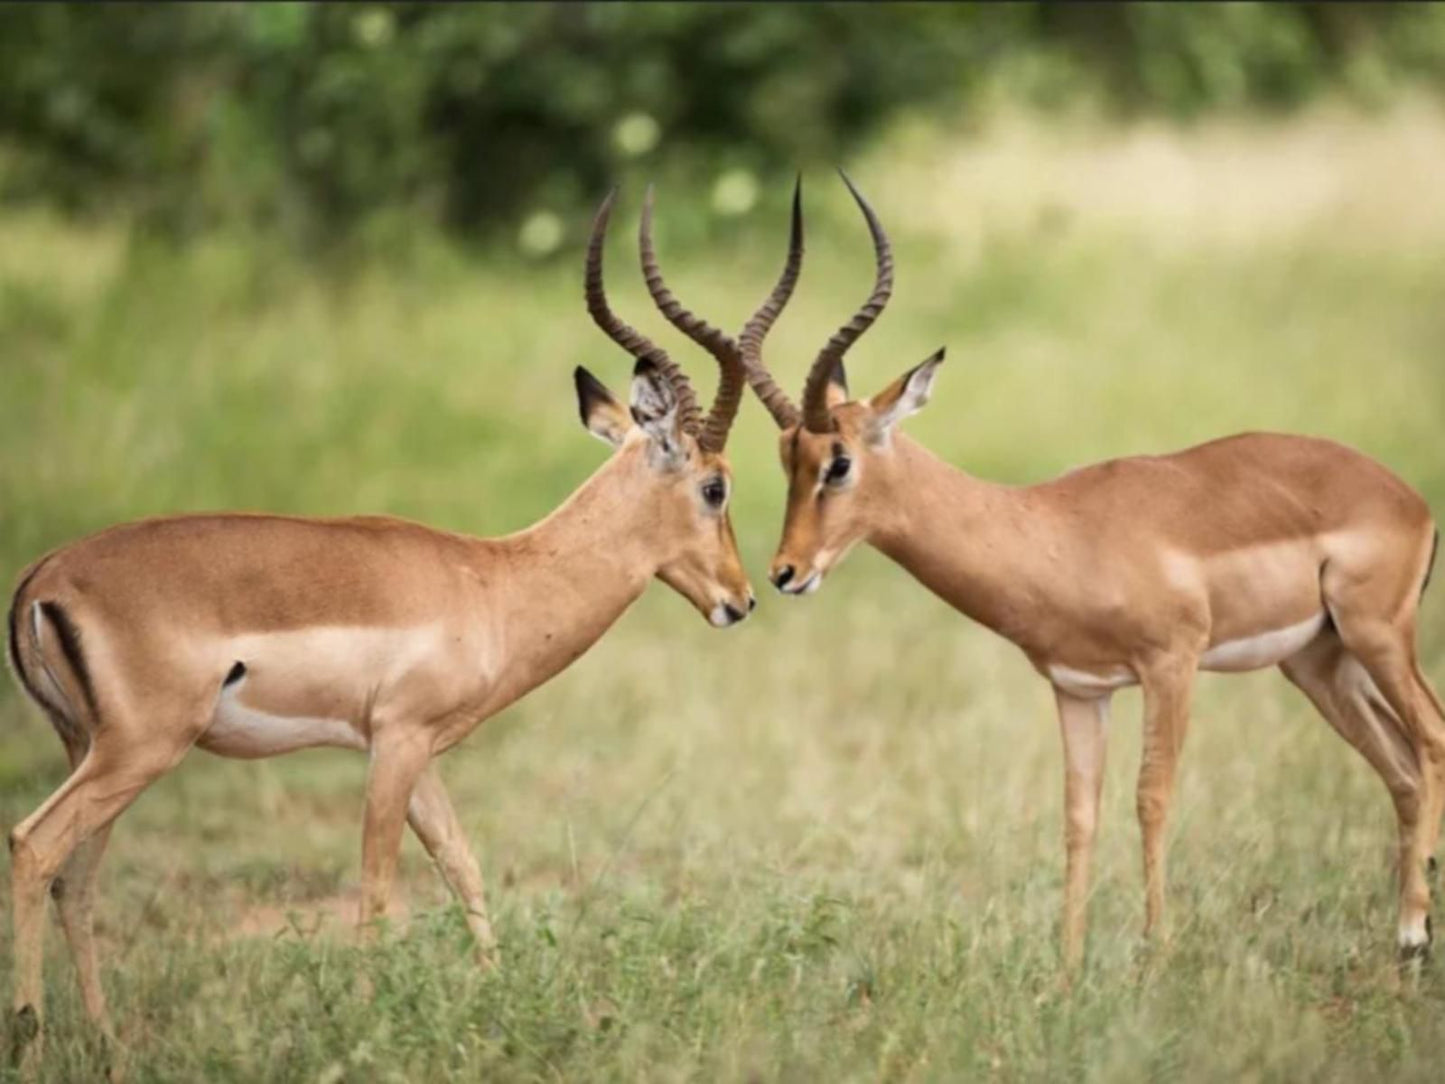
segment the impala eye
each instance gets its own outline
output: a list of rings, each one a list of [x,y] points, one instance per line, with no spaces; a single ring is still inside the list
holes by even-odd
[[[848,475],[851,469],[851,459],[846,456],[837,456],[831,461],[824,475],[824,479],[827,484],[834,485],[841,483]]]
[[[722,507],[726,500],[727,494],[727,487],[721,479],[714,478],[705,483],[702,488],[702,494],[705,501],[710,507],[717,509]]]

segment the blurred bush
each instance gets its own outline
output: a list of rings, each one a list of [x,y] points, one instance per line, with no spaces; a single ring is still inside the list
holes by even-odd
[[[1439,82],[1445,67],[1445,6],[1407,4],[751,5],[692,4],[364,5],[22,5],[0,7],[0,199],[49,201],[75,213],[122,208],[163,231],[182,235],[220,223],[267,229],[314,245],[388,222],[407,230],[421,220],[467,235],[505,222],[528,250],[544,255],[562,241],[558,212],[595,197],[625,166],[661,155],[716,175],[715,210],[746,210],[767,174],[842,155],[900,110],[971,107],[1001,96],[1050,110],[1090,102],[1114,111],[1149,110],[1184,117],[1212,108],[1290,108],[1329,88],[1375,102],[1405,82]]]

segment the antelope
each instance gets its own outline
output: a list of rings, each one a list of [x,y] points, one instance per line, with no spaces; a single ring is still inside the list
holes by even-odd
[[[433,761],[487,719],[563,670],[596,642],[656,577],[682,595],[716,627],[741,622],[755,604],[728,515],[732,473],[723,451],[744,391],[740,355],[719,352],[719,390],[705,418],[687,377],[660,347],[614,315],[603,288],[603,247],[615,189],[597,213],[586,252],[584,290],[588,313],[608,337],[636,360],[628,409],[583,367],[573,373],[583,427],[615,450],[601,467],[553,513],[519,533],[483,540],[378,515],[328,520],[249,514],[185,515],[119,525],[50,553],[23,571],[9,613],[10,660],[22,688],[50,720],[68,755],[73,774],[11,834],[16,1030],[28,1062],[40,1043],[44,898],[49,888],[76,965],[86,1012],[108,1035],[112,1033],[97,964],[90,911],[96,871],[114,820],[146,787],[178,764],[193,745],[222,756],[255,759],[320,745],[368,753],[359,924],[367,937],[388,903],[404,823],[417,835],[465,912],[482,966],[497,960],[480,871]],[[759,313],[775,313],[791,290],[786,273]]]
[[[1070,973],[1082,960],[1091,856],[1095,840],[1111,693],[1127,685],[1143,687],[1143,754],[1136,788],[1142,834],[1146,940],[1164,938],[1164,834],[1197,671],[1250,671],[1276,665],[1383,779],[1398,818],[1398,947],[1405,960],[1426,955],[1431,938],[1427,871],[1433,870],[1445,792],[1445,711],[1418,664],[1415,645],[1417,611],[1439,542],[1426,502],[1395,474],[1363,454],[1328,440],[1259,432],[1226,437],[1168,455],[1125,457],[1087,466],[1038,485],[1010,486],[979,479],[942,461],[899,431],[899,423],[926,405],[945,352],[941,349],[868,399],[850,399],[842,359],[879,316],[891,295],[895,269],[890,242],[870,204],[844,176],[872,236],[877,271],[871,296],[815,355],[797,408],[775,382],[760,354],[768,318],[752,323],[742,343],[747,379],[781,431],[779,449],[788,484],[784,525],[769,579],[785,595],[813,594],[856,542],[871,543],[957,610],[1016,644],[1052,687],[1063,741],[1066,859],[1061,954]],[[789,266],[801,259],[801,210],[795,200]]]

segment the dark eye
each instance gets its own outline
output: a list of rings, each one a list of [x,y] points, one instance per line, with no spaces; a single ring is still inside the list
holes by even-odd
[[[727,488],[721,479],[711,479],[702,486],[702,494],[705,501],[710,507],[721,508],[727,498]]]
[[[827,484],[837,484],[843,481],[848,475],[851,468],[851,460],[846,456],[838,456],[833,459],[827,468],[824,479]]]

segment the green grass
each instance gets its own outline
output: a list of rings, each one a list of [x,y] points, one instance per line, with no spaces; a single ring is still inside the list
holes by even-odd
[[[1131,781],[1138,758],[1137,693],[1117,697],[1087,968],[1072,993],[1060,988],[1055,944],[1062,869],[1060,755],[1048,690],[1013,648],[966,622],[878,556],[861,552],[804,603],[765,594],[752,621],[720,635],[659,585],[571,670],[477,732],[441,766],[484,867],[506,967],[484,976],[470,966],[463,923],[412,840],[403,853],[409,915],[377,949],[357,948],[346,927],[357,885],[363,758],[326,750],[252,764],[194,755],[123,816],[102,873],[98,925],[128,1080],[704,1079],[1438,1080],[1445,1047],[1445,968],[1402,982],[1394,967],[1393,818],[1379,781],[1275,673],[1202,679],[1171,832],[1172,946],[1149,957],[1138,951],[1142,901]],[[551,509],[605,454],[577,425],[569,372],[582,362],[619,390],[630,366],[586,321],[575,265],[479,264],[424,244],[404,262],[363,264],[341,281],[305,271],[254,242],[216,237],[181,255],[127,243],[122,231],[14,214],[0,220],[0,579],[52,545],[123,518],[188,509],[252,508],[321,514],[389,512],[483,535],[515,529]],[[1035,481],[1080,463],[1260,427],[1328,434],[1378,456],[1445,510],[1445,196],[1398,164],[1445,145],[1445,125],[1432,115],[1392,129],[1387,119],[1307,130],[1319,171],[1398,145],[1394,188],[1351,169],[1318,215],[1288,228],[1211,237],[1208,215],[1184,237],[1083,194],[1059,218],[1048,196],[973,246],[958,237],[977,210],[960,194],[956,218],[930,221],[907,195],[946,204],[954,143],[882,155],[856,172],[895,229],[901,279],[893,307],[849,363],[856,391],[870,392],[944,342],[951,351],[931,405],[909,429],[951,461],[998,480]],[[816,179],[804,285],[769,346],[772,365],[795,388],[817,345],[867,289],[866,240],[840,194]],[[680,295],[719,320],[739,324],[775,273],[784,216],[774,205],[712,249],[662,250]],[[8,681],[0,689],[0,830],[29,813],[64,776],[60,745]],[[759,584],[780,523],[781,486],[770,423],[750,400],[734,436],[735,526]],[[46,1080],[92,1079],[101,1068],[57,930],[51,929]],[[1273,142],[1296,148],[1299,128],[1168,137],[1266,199]],[[621,238],[610,252],[617,308],[662,338]],[[1445,607],[1438,587],[1423,608],[1426,671],[1445,685]],[[1110,132],[1036,159],[1053,177],[1107,154]],[[710,389],[709,364],[669,334],[665,340]],[[661,225],[701,201],[668,192]],[[8,910],[0,937],[0,985],[10,985]],[[1156,183],[1145,170],[1113,175],[1116,187]]]

